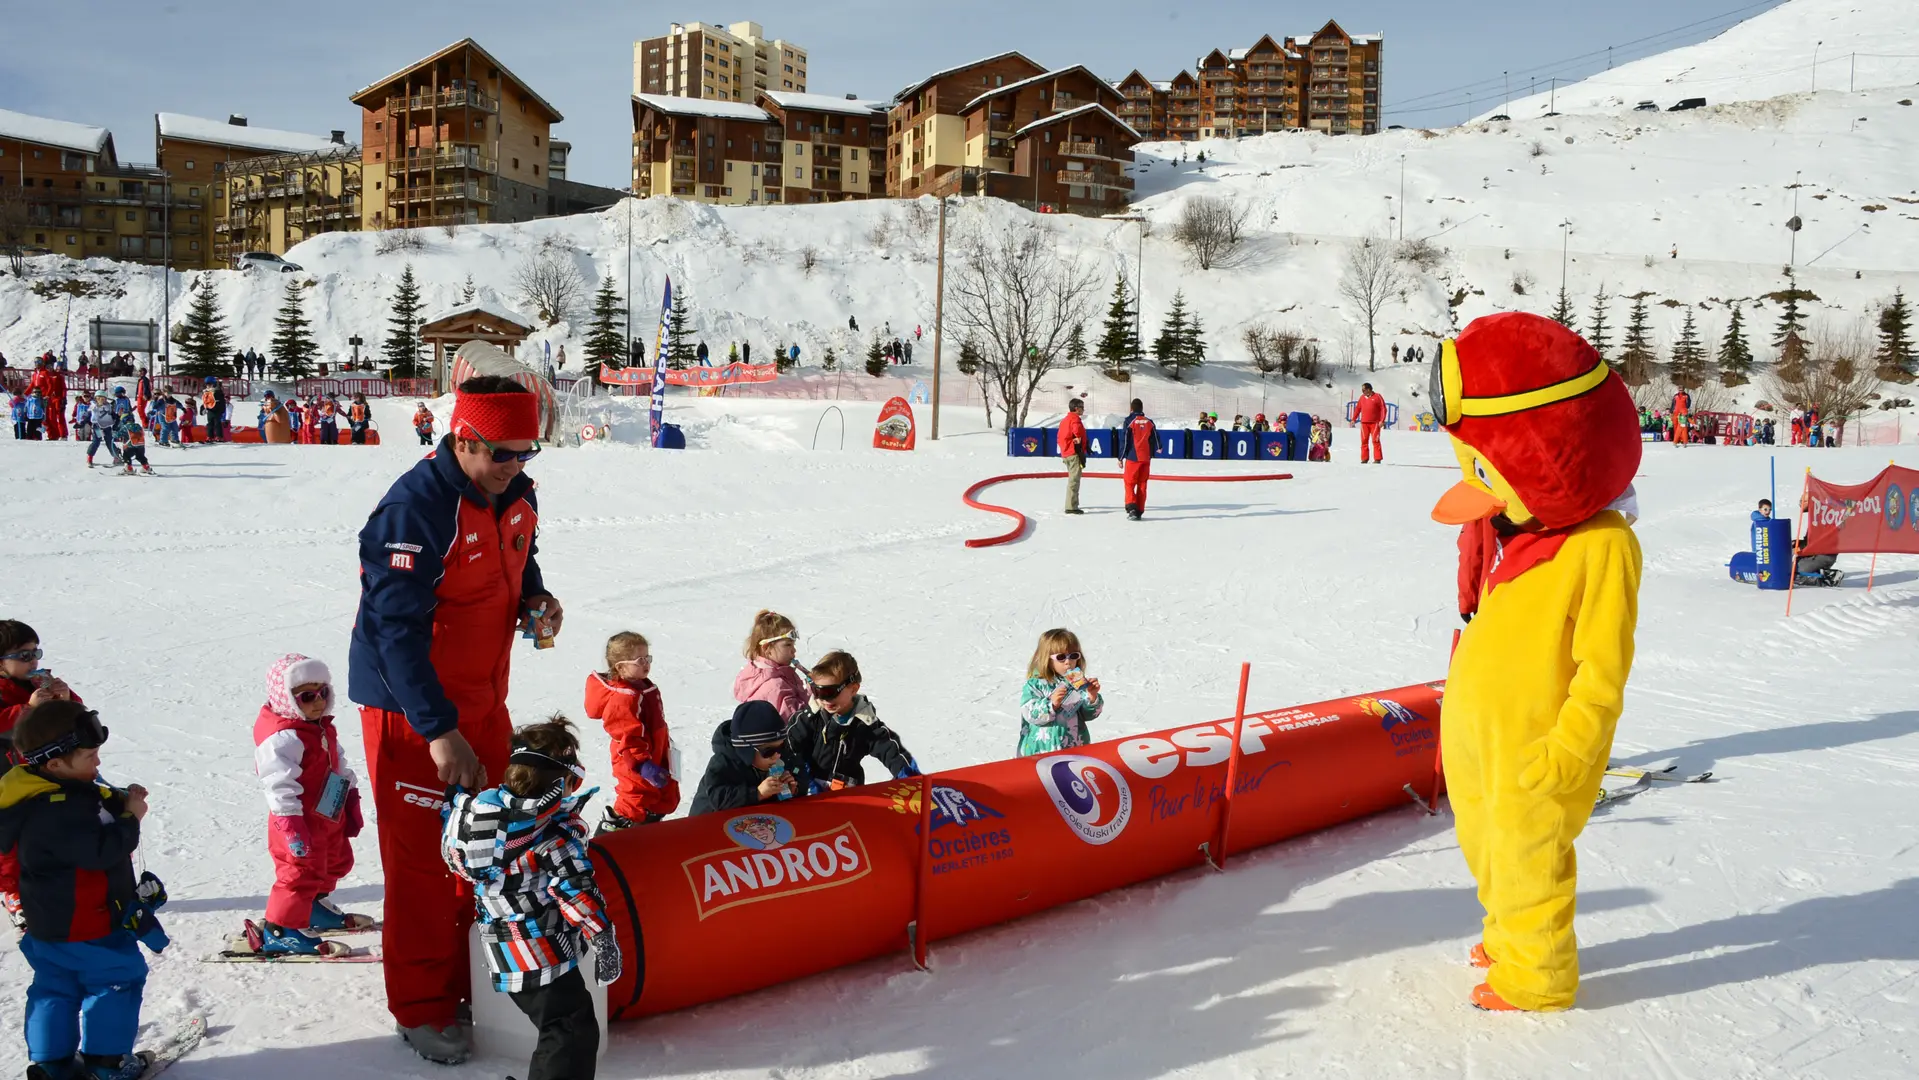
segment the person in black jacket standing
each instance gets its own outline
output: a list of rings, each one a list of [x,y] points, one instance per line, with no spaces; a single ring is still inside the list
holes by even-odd
[[[773,705],[756,699],[738,705],[731,719],[718,725],[712,739],[713,754],[691,806],[689,816],[743,808],[808,792],[804,758],[790,746],[788,726]]]
[[[825,655],[810,671],[811,705],[793,719],[793,738],[810,764],[810,775],[815,784],[834,790],[866,783],[863,760],[876,757],[895,779],[921,775],[918,766],[895,733],[880,720],[871,702],[860,693],[861,675],[856,660],[848,653],[836,650]]]

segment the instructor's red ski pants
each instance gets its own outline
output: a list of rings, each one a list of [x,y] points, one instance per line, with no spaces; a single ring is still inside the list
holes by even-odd
[[[476,915],[472,889],[448,870],[439,852],[445,794],[427,745],[400,713],[362,707],[361,716],[385,885],[382,943],[388,1007],[400,1027],[454,1024],[460,1004],[469,998],[468,931]],[[464,716],[460,728],[484,767],[490,784],[501,782],[510,752],[511,723],[503,702],[478,723]]]
[[[1150,462],[1128,460],[1123,467],[1123,480],[1125,492],[1124,503],[1143,513],[1146,505],[1147,486],[1150,476]]]
[[[1383,452],[1380,439],[1381,423],[1360,423],[1360,446],[1362,463],[1368,463],[1375,460],[1383,464]]]

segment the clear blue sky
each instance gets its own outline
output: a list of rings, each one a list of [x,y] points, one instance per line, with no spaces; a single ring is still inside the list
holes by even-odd
[[[153,160],[153,113],[165,110],[215,118],[242,112],[256,125],[319,134],[340,127],[357,139],[358,111],[346,97],[368,83],[462,37],[472,36],[566,114],[555,135],[574,143],[572,179],[623,188],[627,182],[630,152],[631,41],[663,32],[670,21],[761,21],[769,34],[797,41],[810,51],[810,91],[886,98],[925,73],[1012,48],[1052,67],[1081,63],[1114,80],[1136,67],[1155,79],[1167,79],[1212,49],[1249,45],[1260,36],[1310,33],[1331,17],[1352,32],[1385,34],[1384,122],[1427,127],[1456,123],[1502,99],[1502,71],[1513,71],[1515,97],[1527,89],[1527,78],[1579,78],[1605,68],[1609,43],[1616,63],[1699,40],[1785,0],[1616,0],[1588,5],[1539,0],[1339,0],[1327,5],[1289,4],[1283,18],[1271,3],[1109,0],[1104,5],[977,0],[949,5],[829,0],[764,9],[737,0],[688,5],[577,0],[566,2],[339,0],[292,4],[207,0],[73,0],[0,15],[0,108],[106,126],[123,160]]]

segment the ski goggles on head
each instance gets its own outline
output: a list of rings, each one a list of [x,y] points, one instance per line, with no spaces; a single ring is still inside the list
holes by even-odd
[[[529,748],[515,747],[509,757],[509,765],[520,765],[541,769],[557,771],[563,774],[560,779],[562,784],[569,789],[576,788],[586,780],[585,769],[576,762],[558,758]]]
[[[0,655],[0,660],[36,662],[45,656],[43,648],[37,648],[18,650]]]
[[[763,647],[772,645],[781,642],[792,642],[796,648],[800,640],[796,630],[787,632],[770,638],[760,640],[759,645]]]
[[[1489,397],[1468,397],[1464,395],[1460,361],[1454,338],[1442,341],[1440,361],[1431,368],[1429,392],[1436,417],[1442,426],[1449,427],[1468,417],[1493,417],[1531,410],[1574,398],[1592,390],[1604,382],[1610,371],[1602,358],[1587,372],[1536,389]]]
[[[108,739],[108,729],[102,724],[96,711],[88,709],[74,719],[74,729],[66,735],[31,751],[16,751],[28,766],[38,766],[81,749],[98,749]]]
[[[835,684],[812,684],[810,688],[813,696],[822,701],[830,701],[837,698],[844,690],[848,684],[843,681]]]

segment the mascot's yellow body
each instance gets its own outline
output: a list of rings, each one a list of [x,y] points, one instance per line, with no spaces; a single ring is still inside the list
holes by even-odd
[[[1474,960],[1491,968],[1472,1001],[1486,1009],[1557,1010],[1573,1005],[1579,972],[1573,924],[1576,883],[1575,841],[1588,821],[1605,771],[1633,657],[1642,554],[1633,531],[1631,480],[1641,456],[1636,412],[1624,386],[1585,342],[1557,324],[1532,315],[1506,314],[1475,321],[1434,364],[1434,403],[1454,441],[1465,477],[1433,510],[1436,520],[1483,532],[1488,549],[1476,616],[1461,636],[1448,676],[1441,752],[1459,840],[1485,911],[1482,945]]]

